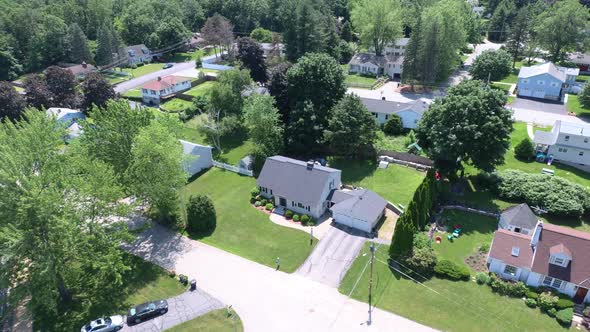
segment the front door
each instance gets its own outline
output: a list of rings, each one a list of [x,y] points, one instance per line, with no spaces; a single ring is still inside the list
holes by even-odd
[[[279,197],[279,205],[285,207],[286,207],[287,203],[286,199],[282,197]]]
[[[582,303],[584,300],[588,292],[588,288],[578,287],[578,289],[574,297],[574,302],[578,303]]]

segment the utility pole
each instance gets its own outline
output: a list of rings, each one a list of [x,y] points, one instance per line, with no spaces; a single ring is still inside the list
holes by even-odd
[[[310,247],[313,243],[313,227],[310,227]]]
[[[373,267],[374,259],[375,247],[373,242],[371,242],[370,249],[371,254],[370,267],[370,274],[369,295],[369,308],[368,312],[369,316],[367,324],[370,326],[372,322],[372,295],[373,275]]]

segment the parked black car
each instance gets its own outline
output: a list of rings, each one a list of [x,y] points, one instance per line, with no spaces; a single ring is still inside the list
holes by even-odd
[[[142,321],[161,315],[165,314],[168,310],[168,304],[166,300],[159,300],[141,304],[130,309],[129,310],[127,316],[127,324],[139,323]]]

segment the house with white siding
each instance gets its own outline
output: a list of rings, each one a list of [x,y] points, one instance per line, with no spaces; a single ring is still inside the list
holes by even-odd
[[[534,287],[544,286],[553,288],[557,291],[571,296],[576,303],[590,302],[590,233],[545,223],[538,221],[531,235],[509,231],[501,228],[495,233],[487,260],[489,271],[497,274],[504,279],[519,281]]]
[[[404,128],[413,129],[417,128],[419,122],[431,103],[425,99],[419,99],[405,103],[401,102],[389,101],[383,99],[361,98],[361,100],[367,109],[375,118],[378,124],[385,124],[392,115],[398,115],[402,120],[402,124]]]
[[[590,165],[590,125],[579,123],[573,123],[557,120],[552,128],[551,132],[536,130],[533,141],[536,145],[536,152],[554,160],[577,165]]]
[[[537,217],[526,203],[516,205],[508,208],[503,211],[500,215],[498,224],[499,228],[508,230],[512,232],[526,234],[531,234],[535,227],[538,221]]]
[[[213,167],[213,163],[212,152],[213,148],[210,146],[205,146],[183,140],[179,140],[183,148],[183,169],[188,173],[189,177],[194,175],[200,172],[205,169]]]
[[[391,45],[387,45],[384,49],[384,55],[378,56],[372,51],[357,54],[350,60],[348,68],[349,73],[377,76],[387,76],[391,78],[400,78],[403,71],[403,65],[405,50],[409,41],[409,38],[401,38]]]
[[[191,78],[171,75],[170,76],[160,77],[141,86],[142,101],[146,104],[151,105],[158,105],[162,99],[174,97],[178,93],[191,89]]]

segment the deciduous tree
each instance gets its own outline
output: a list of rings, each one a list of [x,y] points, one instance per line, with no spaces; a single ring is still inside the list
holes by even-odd
[[[21,115],[25,108],[25,102],[22,96],[18,94],[13,85],[8,82],[0,81],[0,121],[3,121],[7,119],[12,120],[20,118]]]
[[[250,37],[260,43],[271,43],[272,41],[273,35],[272,31],[260,27],[255,29],[250,33]]]
[[[78,94],[76,88],[76,79],[74,75],[71,71],[55,66],[51,66],[45,70],[45,79],[48,88],[52,95],[52,106],[59,107],[76,108],[80,103]]]
[[[324,141],[323,136],[324,127],[318,119],[317,115],[318,111],[314,109],[313,103],[309,101],[305,101],[293,106],[291,111],[289,123],[286,132],[286,148],[293,154],[303,156],[310,156],[323,150],[323,145]]]
[[[402,8],[401,3],[397,0],[358,0],[352,10],[351,15],[352,22],[354,26],[360,34],[360,39],[366,47],[371,47],[377,55],[383,55],[384,48],[402,36]]]
[[[288,62],[284,62],[272,68],[269,79],[268,84],[269,93],[275,98],[277,107],[281,113],[283,122],[287,123],[288,117],[289,103],[288,88],[287,73],[292,64]]]
[[[516,61],[523,55],[525,46],[529,41],[531,37],[531,31],[533,27],[533,18],[532,11],[530,6],[525,6],[519,9],[512,23],[506,46],[507,51],[512,55],[513,59],[512,69],[513,67],[514,69]]]
[[[247,98],[244,104],[244,123],[249,132],[249,136],[256,146],[259,152],[266,157],[282,153],[283,148],[283,137],[284,129],[280,118],[280,114],[278,110],[275,106],[275,102],[273,96],[254,94]]]
[[[590,109],[590,84],[586,83],[583,90],[582,91],[578,97],[580,102],[583,107],[588,108]]]
[[[218,84],[210,90],[210,107],[221,112],[221,116],[234,115],[240,115],[242,110],[243,102],[242,93],[244,89],[252,84],[249,71],[245,70],[234,69],[222,72],[218,77]]]
[[[115,93],[110,83],[99,73],[89,73],[86,77],[84,81],[81,85],[83,96],[84,98],[82,106],[86,111],[90,111],[94,106],[102,108],[105,107],[108,101],[115,98]]]
[[[24,79],[25,95],[26,103],[30,106],[39,109],[44,108],[48,108],[51,106],[53,95],[49,89],[44,79],[40,76],[36,74],[30,74]]]
[[[267,78],[266,67],[264,56],[264,52],[259,44],[251,38],[244,37],[239,39],[238,40],[238,50],[237,59],[240,60],[244,67],[250,71],[250,74],[253,80],[259,82],[266,82]]]
[[[476,57],[472,66],[470,72],[474,79],[478,79],[484,81],[490,80],[491,81],[499,81],[501,80],[510,74],[512,66],[510,54],[503,50],[486,50]]]

